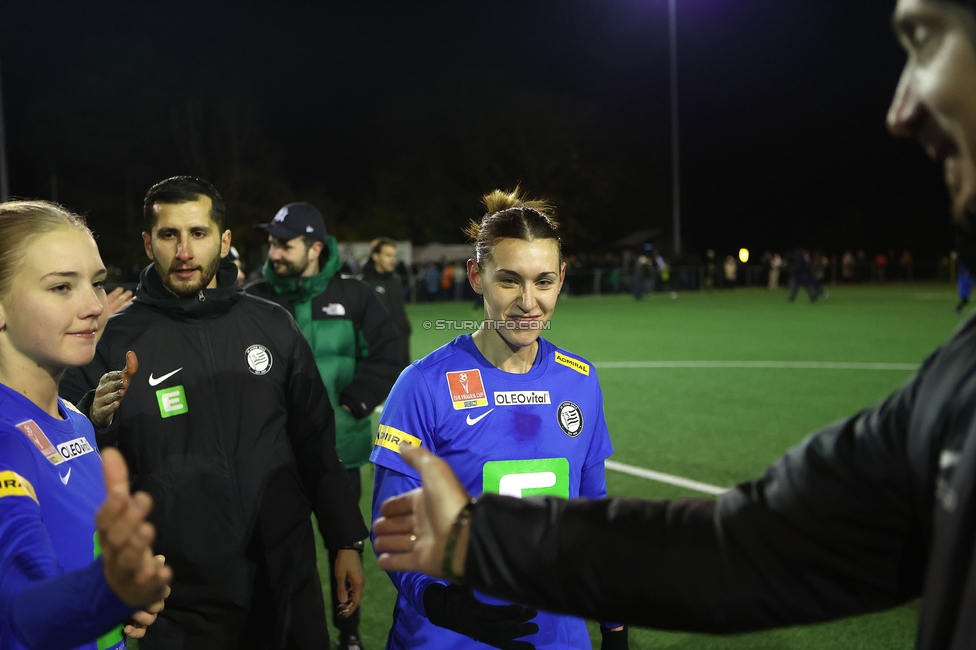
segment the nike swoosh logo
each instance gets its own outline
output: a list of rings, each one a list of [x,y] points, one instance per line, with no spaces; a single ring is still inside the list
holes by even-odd
[[[67,484],[70,479],[71,472],[71,468],[70,467],[66,475],[60,475],[60,472],[59,475],[61,481],[64,485],[68,485]]]
[[[149,385],[154,387],[177,373],[182,370],[182,367],[179,368],[160,377],[156,378],[155,379],[151,373],[148,380],[149,381]]]
[[[468,426],[473,425],[477,423],[491,413],[495,409],[493,408],[473,419],[470,414],[466,418],[466,422]]]

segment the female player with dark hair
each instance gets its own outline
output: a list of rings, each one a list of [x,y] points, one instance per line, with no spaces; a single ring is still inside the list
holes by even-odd
[[[404,370],[386,402],[371,460],[376,464],[374,519],[384,499],[420,487],[420,476],[400,456],[401,442],[424,447],[446,460],[472,495],[487,492],[518,496],[541,495],[598,498],[606,496],[604,462],[613,452],[604,418],[601,387],[589,362],[559,349],[539,335],[548,327],[565,276],[556,221],[547,202],[523,198],[517,187],[513,192],[494,191],[483,198],[488,212],[465,231],[475,241],[477,259],[467,261],[467,276],[475,292],[484,296],[484,322],[474,334],[461,336]],[[453,585],[416,573],[390,573],[399,593],[387,648],[435,647],[444,649],[492,646],[500,648],[592,648],[588,632],[582,619],[543,612],[484,596],[465,586]],[[603,624],[603,648],[627,648],[626,629],[612,624]]]
[[[116,450],[107,448],[100,459],[90,422],[58,396],[58,382],[66,367],[86,364],[93,358],[99,323],[108,303],[104,289],[105,269],[90,231],[81,218],[51,203],[20,201],[0,204],[0,648],[84,648],[88,650],[124,649],[124,633],[138,638],[155,618],[169,589],[170,569],[150,551],[155,529],[146,520],[152,502],[146,494],[129,495],[126,465]]]

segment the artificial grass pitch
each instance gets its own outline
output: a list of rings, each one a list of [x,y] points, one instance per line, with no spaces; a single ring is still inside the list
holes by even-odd
[[[603,388],[607,421],[615,447],[614,460],[723,487],[758,477],[770,463],[816,428],[871,405],[905,382],[911,370],[714,367],[601,367],[601,362],[718,361],[836,362],[845,363],[919,364],[965,318],[954,314],[954,285],[892,285],[877,287],[830,287],[830,298],[812,305],[802,294],[794,304],[787,303],[785,291],[746,290],[683,294],[673,301],[667,293],[648,296],[638,302],[629,296],[568,297],[559,300],[547,339],[595,363]],[[887,612],[827,624],[720,638],[631,628],[631,649],[799,649],[850,648],[887,650],[913,648],[917,614],[915,603]],[[367,649],[383,648],[391,622],[395,591],[368,548],[365,556],[367,581],[360,629]],[[410,348],[417,359],[464,331],[424,329],[424,321],[481,319],[469,303],[434,303],[409,306],[414,332]],[[701,493],[607,470],[609,494],[647,498],[704,497]],[[363,513],[369,519],[373,470],[363,467]],[[320,542],[319,572],[327,582],[326,557]],[[599,634],[594,623],[590,628],[595,648],[599,648]]]

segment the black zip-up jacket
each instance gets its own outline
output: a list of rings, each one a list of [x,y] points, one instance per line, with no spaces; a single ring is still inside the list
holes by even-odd
[[[252,611],[292,637],[312,639],[295,647],[312,647],[327,640],[310,515],[314,511],[326,546],[335,550],[365,538],[368,533],[344,469],[336,454],[333,410],[309,347],[291,316],[277,305],[246,294],[236,286],[236,266],[224,260],[218,273],[218,288],[180,299],[166,291],[152,265],[143,271],[139,289],[131,306],[111,319],[89,366],[67,371],[61,383],[61,395],[89,411],[91,392],[105,372],[124,368],[126,350],[135,350],[140,365],[110,427],[97,431],[99,446],[116,445],[127,460],[134,488],[147,491],[156,502],[151,517],[158,535],[154,548],[174,568],[174,584],[164,612],[201,612],[224,606]]]
[[[409,339],[411,332],[411,326],[406,313],[402,292],[402,285],[397,275],[393,273],[381,273],[377,270],[373,261],[369,258],[363,266],[362,275],[362,280],[373,288],[382,302],[389,312],[397,328],[401,334],[402,345],[401,350],[404,366],[409,365],[411,361],[409,349]]]
[[[555,499],[519,500],[486,495],[473,507],[472,540],[466,562],[466,576],[475,587],[501,597],[594,619],[609,618],[654,628],[725,633],[817,622],[882,610],[922,597],[917,647],[923,650],[976,649],[976,320],[970,320],[953,338],[931,356],[907,385],[874,407],[813,434],[769,468],[761,479],[737,486],[715,500],[647,501],[618,499],[572,503]]]

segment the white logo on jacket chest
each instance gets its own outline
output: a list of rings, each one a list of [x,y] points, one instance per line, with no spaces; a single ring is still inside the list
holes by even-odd
[[[323,309],[321,310],[326,314],[330,316],[343,316],[347,313],[343,305],[338,303],[331,303],[321,308]]]
[[[936,499],[946,513],[952,514],[956,511],[959,502],[958,491],[953,485],[953,475],[962,455],[956,450],[942,450],[939,459],[939,471],[936,481]]]
[[[262,345],[257,344],[249,347],[245,353],[246,359],[250,372],[256,375],[264,375],[271,369],[273,362],[272,355],[266,347]]]
[[[148,379],[149,385],[152,387],[154,387],[161,383],[170,377],[181,371],[182,367],[165,374],[157,378],[151,373]]]

